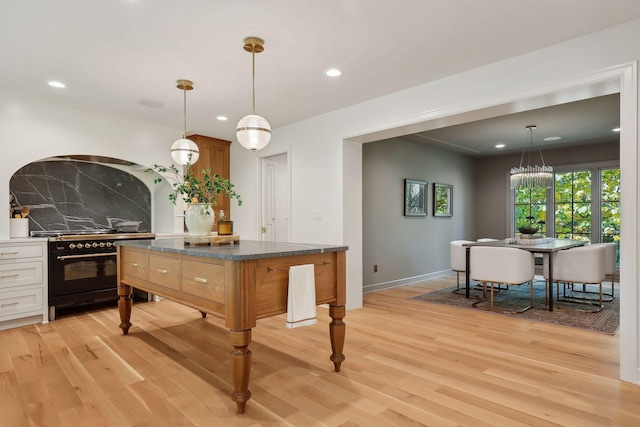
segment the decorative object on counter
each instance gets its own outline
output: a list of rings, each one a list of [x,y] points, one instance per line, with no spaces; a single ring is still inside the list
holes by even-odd
[[[187,117],[186,96],[186,92],[189,90],[193,90],[193,82],[185,79],[177,80],[177,87],[183,91],[184,107],[184,126],[183,137],[175,141],[171,146],[171,157],[178,165],[195,164],[199,157],[199,149],[196,143],[189,139],[187,139],[186,124]]]
[[[185,213],[185,224],[190,236],[207,236],[210,234],[215,221],[214,213],[210,203],[188,203]]]
[[[524,188],[550,188],[553,183],[553,166],[546,166],[540,148],[539,150],[542,166],[531,166],[533,153],[533,135],[536,125],[527,125],[526,128],[529,133],[530,146],[528,164],[527,166],[522,166],[526,150],[526,146],[523,150],[521,158],[520,165],[511,169],[510,186],[511,189]]]
[[[433,186],[433,216],[442,217],[451,217],[452,215],[453,185],[434,183]]]
[[[224,210],[220,210],[218,224],[218,235],[232,235],[233,233],[233,221],[227,220],[224,214]]]
[[[404,190],[404,216],[426,216],[426,205],[427,194],[425,190],[427,182],[409,179],[405,179]]]
[[[240,235],[202,235],[200,236],[185,236],[184,239],[185,244],[189,244],[189,246],[216,246],[236,244],[240,244]]]
[[[271,128],[267,120],[255,113],[255,54],[264,51],[264,41],[256,37],[247,37],[244,42],[243,49],[252,54],[252,68],[253,84],[252,82],[253,94],[252,98],[253,104],[253,113],[241,118],[237,126],[236,135],[239,143],[244,147],[252,151],[263,149],[269,143],[271,136]]]
[[[155,164],[145,171],[149,172],[153,171],[169,175],[162,178],[153,179],[156,184],[165,179],[170,183],[173,189],[169,196],[170,201],[175,205],[180,196],[187,205],[187,209],[185,213],[185,222],[190,236],[209,235],[215,220],[214,213],[212,209],[217,204],[216,199],[223,191],[229,199],[237,198],[238,206],[242,205],[241,196],[235,192],[233,184],[227,179],[212,173],[210,168],[201,170],[202,179],[197,178],[191,168],[191,164],[186,163],[183,174],[173,165],[167,167]]]
[[[29,218],[22,218],[18,216],[14,218],[10,218],[10,238],[16,238],[29,237]]]

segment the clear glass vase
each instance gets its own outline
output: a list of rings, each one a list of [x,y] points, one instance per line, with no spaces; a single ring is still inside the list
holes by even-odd
[[[188,204],[185,213],[185,222],[189,236],[207,236],[211,233],[215,220],[213,209],[209,203],[192,203]]]

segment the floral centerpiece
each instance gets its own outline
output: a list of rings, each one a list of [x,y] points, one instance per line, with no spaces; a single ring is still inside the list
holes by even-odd
[[[168,199],[175,205],[180,197],[188,205],[185,214],[185,222],[190,235],[209,235],[215,219],[212,207],[217,205],[216,198],[224,192],[227,197],[237,200],[238,206],[242,205],[241,196],[235,192],[233,184],[227,179],[213,173],[210,168],[200,170],[201,178],[194,174],[191,164],[186,163],[184,175],[174,164],[169,167],[155,164],[145,171],[150,172],[157,172],[165,175],[161,178],[154,179],[154,184],[165,180],[170,183],[173,189]]]

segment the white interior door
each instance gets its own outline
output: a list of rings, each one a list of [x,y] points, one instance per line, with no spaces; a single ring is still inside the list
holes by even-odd
[[[287,160],[287,154],[280,154],[280,155],[264,158],[262,161],[262,195],[261,218],[261,240],[266,241],[274,241],[289,242],[289,199],[290,187]]]
[[[276,204],[276,190],[275,186],[276,182],[276,164],[270,159],[268,158],[263,161],[263,192],[262,225],[262,240],[267,241],[276,241],[276,214],[275,210]]]

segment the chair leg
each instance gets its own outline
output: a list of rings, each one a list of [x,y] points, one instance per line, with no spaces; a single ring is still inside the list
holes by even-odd
[[[494,284],[492,281],[491,285],[491,289],[490,304],[490,310],[493,311],[494,309]]]

